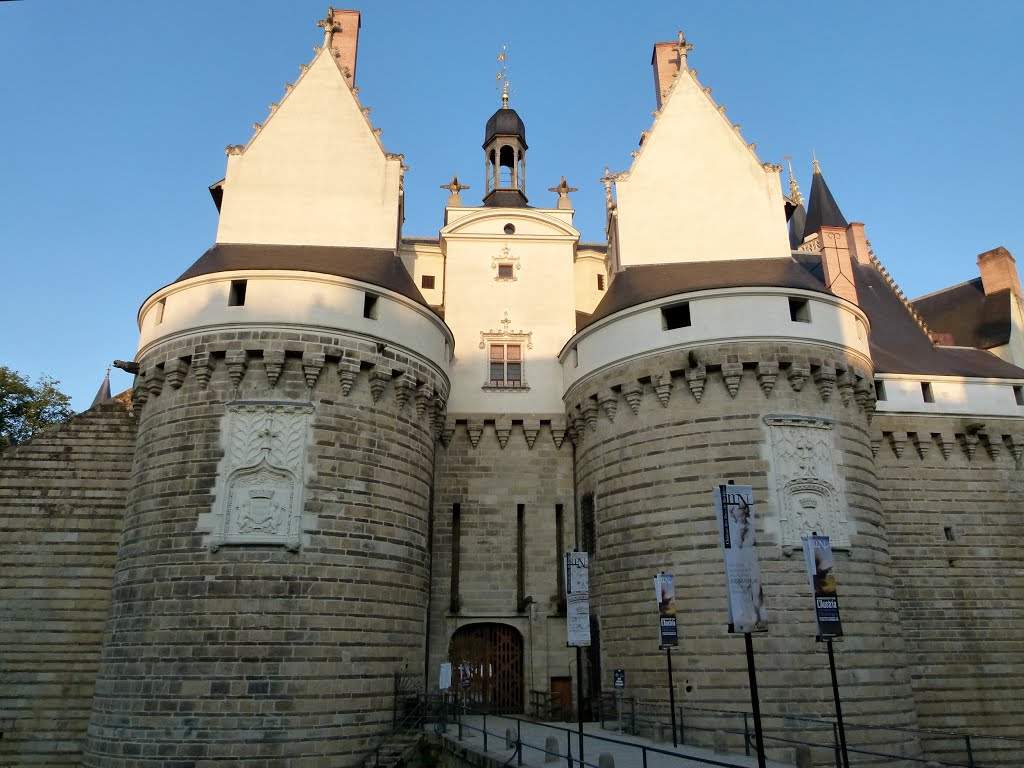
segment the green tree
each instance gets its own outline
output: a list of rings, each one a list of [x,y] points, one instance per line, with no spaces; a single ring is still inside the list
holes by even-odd
[[[0,366],[0,454],[9,446],[19,444],[28,440],[45,427],[68,419],[74,413],[70,407],[70,397],[58,389],[59,382],[47,376],[40,376],[33,385],[27,377],[5,366]]]

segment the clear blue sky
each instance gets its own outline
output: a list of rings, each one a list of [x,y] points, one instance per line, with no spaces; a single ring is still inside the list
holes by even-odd
[[[447,194],[437,188],[457,171],[470,203],[481,195],[483,126],[500,101],[494,88],[497,52],[507,43],[514,105],[528,125],[528,193],[533,203],[550,204],[560,174],[581,190],[573,196],[584,240],[603,240],[602,169],[625,170],[655,104],[649,57],[654,41],[671,40],[680,26],[695,46],[689,62],[764,160],[779,163],[790,153],[805,196],[809,189],[812,145],[846,218],[865,222],[875,251],[910,297],[976,277],[975,255],[1001,244],[1024,260],[1024,165],[1021,148],[1024,3],[1019,0],[860,2],[555,2],[479,3],[374,2],[364,4],[356,83],[388,150],[406,154],[406,235],[437,235]],[[0,253],[4,302],[0,303],[0,362],[32,376],[45,373],[59,378],[77,410],[87,408],[112,358],[132,359],[137,343],[136,312],[147,295],[175,279],[214,242],[217,214],[206,187],[224,176],[226,144],[247,143],[253,122],[261,122],[323,38],[315,23],[327,10],[320,0],[182,0],[178,2],[21,0],[0,5]],[[113,390],[129,387],[131,378],[115,369]]]

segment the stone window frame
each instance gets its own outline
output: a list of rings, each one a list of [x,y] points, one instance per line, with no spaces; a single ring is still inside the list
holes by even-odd
[[[527,350],[533,349],[532,332],[497,330],[481,331],[480,336],[479,348],[484,350],[484,378],[482,389],[493,391],[521,392],[530,390],[527,378]],[[520,385],[496,384],[492,383],[491,374],[491,345],[518,346],[520,353]],[[508,323],[507,316],[502,322]],[[503,360],[507,364],[507,357]]]
[[[511,254],[508,244],[504,244],[499,255],[492,256],[492,269],[495,274],[494,280],[497,282],[513,282],[517,280],[516,274],[521,268],[521,261],[519,257]],[[511,272],[510,276],[502,276],[500,267],[509,267]]]

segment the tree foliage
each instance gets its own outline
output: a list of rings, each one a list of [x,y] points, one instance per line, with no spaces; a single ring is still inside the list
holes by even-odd
[[[0,366],[0,454],[9,446],[22,443],[30,439],[38,432],[47,426],[62,422],[74,414],[70,406],[70,397],[58,389],[59,381],[47,376],[40,376],[33,385],[27,377],[5,366]]]

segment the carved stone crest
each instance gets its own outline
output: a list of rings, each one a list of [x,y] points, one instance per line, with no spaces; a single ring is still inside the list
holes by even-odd
[[[312,410],[312,405],[288,403],[240,403],[229,404],[224,419],[223,441],[225,452],[220,467],[213,511],[206,522],[209,535],[206,543],[213,552],[225,545],[274,544],[297,550],[301,546],[303,494],[305,483],[305,453]]]
[[[832,420],[795,416],[767,416],[763,419],[768,427],[771,463],[779,518],[781,544],[784,549],[802,547],[801,536],[815,532],[829,536],[834,548],[848,548],[850,544],[846,513],[842,501],[842,480],[835,462],[835,429]]]

